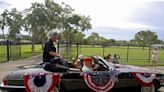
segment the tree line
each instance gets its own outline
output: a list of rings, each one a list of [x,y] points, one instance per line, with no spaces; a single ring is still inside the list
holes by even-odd
[[[67,4],[63,3],[60,4],[56,3],[52,0],[45,0],[45,3],[37,3],[39,2],[32,3],[31,7],[26,9],[22,11],[19,11],[15,8],[11,9],[11,11],[10,11],[6,9],[4,11],[1,15],[0,18],[0,27],[2,31],[4,37],[2,38],[12,39],[12,40],[17,38],[21,31],[25,31],[29,33],[32,43],[32,52],[36,51],[35,50],[34,44],[36,43],[37,39],[39,39],[43,42],[45,42],[47,33],[53,30],[58,30],[63,36],[61,37],[64,37],[66,42],[67,52],[69,52],[70,48],[70,44],[71,34],[75,31],[84,31],[90,29],[91,29],[92,26],[90,22],[91,20],[90,16],[86,16],[79,14],[75,13],[73,8]],[[5,29],[8,30],[7,38],[4,34],[5,34],[4,31]]]
[[[73,44],[77,44],[77,43],[85,45],[91,45],[92,47],[96,45],[109,46],[125,46],[129,45],[134,46],[143,46],[143,47],[147,46],[151,46],[153,44],[163,44],[164,42],[164,41],[160,40],[157,35],[156,32],[154,32],[150,30],[142,30],[138,32],[134,35],[134,39],[129,40],[131,41],[122,40],[108,39],[99,35],[98,33],[94,32],[93,32],[87,37],[81,32],[76,32],[73,34],[72,35],[71,43]],[[62,42],[60,43],[64,43],[64,39],[60,41]],[[63,38],[62,36],[61,38]]]

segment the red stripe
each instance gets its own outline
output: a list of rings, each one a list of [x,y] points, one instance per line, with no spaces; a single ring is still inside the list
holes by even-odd
[[[96,85],[94,83],[91,78],[88,78],[91,79],[91,82],[94,84],[93,86],[95,85],[95,86],[97,86],[97,87],[104,87],[104,86],[107,86],[107,87],[103,88],[103,90],[107,89],[108,87],[111,86],[111,84],[112,82],[110,82],[110,79],[107,84],[104,84],[104,86],[99,86],[99,85]],[[109,86],[107,86],[109,82],[110,82],[110,85]],[[88,75],[89,77],[92,77]],[[102,89],[100,88],[100,89]],[[92,84],[91,84],[92,85]],[[98,89],[99,89],[99,88]]]
[[[88,87],[95,91],[98,91],[98,89],[93,87],[89,82],[88,79],[88,75],[86,74],[85,76],[87,77],[83,77],[87,79],[87,84],[90,86]]]
[[[86,78],[87,81],[87,83],[91,89],[95,91],[100,91],[101,90],[101,91],[109,91],[111,88],[110,88],[112,86],[112,81],[110,82],[110,80],[108,82],[105,86],[107,87],[103,88],[104,86],[97,86],[97,85],[94,85],[93,81],[91,80],[91,78],[90,78],[91,76],[87,74],[84,74],[84,78]],[[92,83],[89,82],[90,79]],[[110,82],[110,83],[109,82]],[[93,83],[93,84],[92,83]],[[95,87],[94,87],[95,86]],[[97,86],[97,87],[96,86]],[[102,87],[102,88],[101,88]]]
[[[153,82],[153,81],[149,83],[145,83],[144,81],[137,77],[137,74],[136,76],[137,73],[132,73],[132,74],[139,84],[143,86],[151,86]],[[142,75],[142,74],[141,73],[141,75]]]
[[[55,87],[59,80],[60,76],[59,74],[55,73],[56,74],[52,74],[52,80],[51,78],[52,82],[52,83],[47,92],[52,92],[52,91]],[[24,80],[24,84],[26,92],[31,92],[31,89],[29,87],[28,82],[30,79],[30,77],[31,75],[26,74],[23,76]],[[48,74],[43,74],[46,76]],[[40,74],[35,74],[38,75]]]
[[[24,84],[26,92],[31,92],[31,91],[28,85],[28,81],[30,78],[30,76],[26,74],[26,75],[23,76],[24,80]]]
[[[89,83],[92,87],[98,90],[104,91],[109,88],[108,87],[110,87],[112,83],[112,82],[110,84],[108,83],[105,85],[106,86],[105,88],[100,88],[104,86],[101,86],[99,87],[99,86],[97,86],[98,88],[94,87],[94,83],[92,82],[93,84],[90,84],[90,82]],[[88,75],[88,77],[92,77]],[[109,84],[108,86],[107,84]],[[90,78],[87,78],[90,79]],[[89,81],[89,80],[88,80]],[[92,81],[92,80],[91,80]],[[109,82],[109,81],[108,81]],[[96,86],[96,85],[95,86]]]
[[[52,77],[52,84],[48,90],[48,92],[52,92],[52,91],[58,82],[59,80],[59,74],[53,74]]]

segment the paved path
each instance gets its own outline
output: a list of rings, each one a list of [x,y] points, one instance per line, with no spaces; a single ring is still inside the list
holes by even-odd
[[[3,77],[6,73],[19,66],[24,65],[34,64],[38,64],[42,62],[42,55],[37,55],[26,59],[15,61],[11,61],[4,63],[0,63],[0,84],[2,81]],[[163,72],[164,74],[164,66],[158,66],[157,68],[147,67],[145,68],[154,69],[157,71]],[[164,88],[163,86],[160,90],[160,92],[164,92]]]
[[[37,55],[26,59],[15,61],[11,61],[4,63],[0,63],[0,84],[2,81],[2,79],[5,74],[11,70],[17,67],[22,65],[26,65],[40,63],[42,62],[42,55]]]

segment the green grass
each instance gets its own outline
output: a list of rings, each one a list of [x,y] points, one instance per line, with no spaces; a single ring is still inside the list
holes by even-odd
[[[148,65],[149,67],[152,63],[151,58],[151,49],[149,52],[149,48],[145,47],[143,50],[143,47],[129,47],[128,60],[127,62],[127,46],[112,46],[103,48],[100,46],[91,47],[90,45],[81,45],[79,48],[79,54],[83,54],[85,56],[91,56],[97,54],[101,56],[109,54],[109,53],[112,54],[112,58],[114,54],[119,54],[121,58],[120,61],[121,64],[139,65],[143,66]],[[14,50],[11,51],[15,53],[15,58],[16,56],[18,57],[12,60],[16,60],[25,58],[30,57],[36,54],[42,53],[42,48],[41,44],[36,44],[35,47],[35,53],[31,53],[31,45],[21,45],[21,58],[19,57],[20,55],[19,51],[19,47],[17,46],[10,47]],[[61,53],[64,58],[68,61],[72,60],[70,59],[77,56],[77,50],[76,46],[72,46],[71,50],[69,54],[67,54],[65,48],[62,48],[62,49]],[[5,46],[0,45],[0,62],[4,62],[7,61],[7,50],[6,52],[7,47]],[[164,49],[159,49],[158,52],[158,60],[157,65],[161,65],[164,66]],[[150,52],[150,57],[149,55]],[[103,51],[104,50],[104,53]]]
[[[112,54],[112,58],[114,54],[119,54],[121,58],[120,61],[121,64],[140,65],[142,66],[146,65],[150,66],[152,64],[151,57],[151,51],[148,47],[142,48],[144,47],[129,47],[129,52],[127,48],[127,46],[115,46],[105,47],[104,49],[100,46],[96,46],[94,47],[82,45],[82,46],[79,47],[79,54],[81,54],[85,56],[91,56],[96,54],[101,56],[109,54],[109,53]],[[76,48],[77,50],[76,46],[72,46],[71,51],[71,53],[66,55],[65,50],[62,54],[67,60],[71,60],[72,57],[76,57],[77,53]],[[162,65],[163,67],[164,63],[164,49],[159,49],[158,52],[158,60],[157,65]],[[127,54],[128,51],[128,56]],[[127,60],[128,58],[128,62]]]
[[[35,47],[35,53],[32,53],[31,51],[31,47],[33,46],[29,45],[21,45],[21,50],[20,47],[19,45],[13,45],[8,48],[11,50],[10,54],[11,52],[10,56],[10,60],[14,60],[23,59],[29,57],[30,57],[37,54],[42,53],[42,48],[41,44],[36,44]],[[0,62],[6,62],[7,60],[7,46],[3,45],[0,45]],[[21,51],[21,54],[20,52]]]
[[[7,61],[7,47],[3,45],[0,45],[0,62],[4,62]]]
[[[21,56],[22,58],[26,58],[37,54],[42,53],[42,45],[40,44],[36,44],[35,47],[35,53],[31,53],[31,47],[33,46],[29,45],[21,45]]]

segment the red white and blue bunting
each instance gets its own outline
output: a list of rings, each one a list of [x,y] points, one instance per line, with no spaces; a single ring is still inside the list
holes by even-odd
[[[106,92],[110,91],[111,87],[112,89],[116,80],[116,77],[112,76],[113,77],[107,76],[93,76],[86,73],[84,73],[83,78],[84,76],[84,80],[88,87],[93,90],[97,92]]]
[[[133,72],[132,74],[133,76],[137,81],[140,85],[145,86],[151,86],[155,78],[155,74],[149,74],[149,76],[147,76],[143,73],[137,73]]]
[[[50,75],[50,74],[39,73],[37,74],[26,74],[23,76],[24,80],[24,84],[25,86],[26,92],[52,92],[52,91],[58,82],[60,77],[60,75],[56,73]]]

